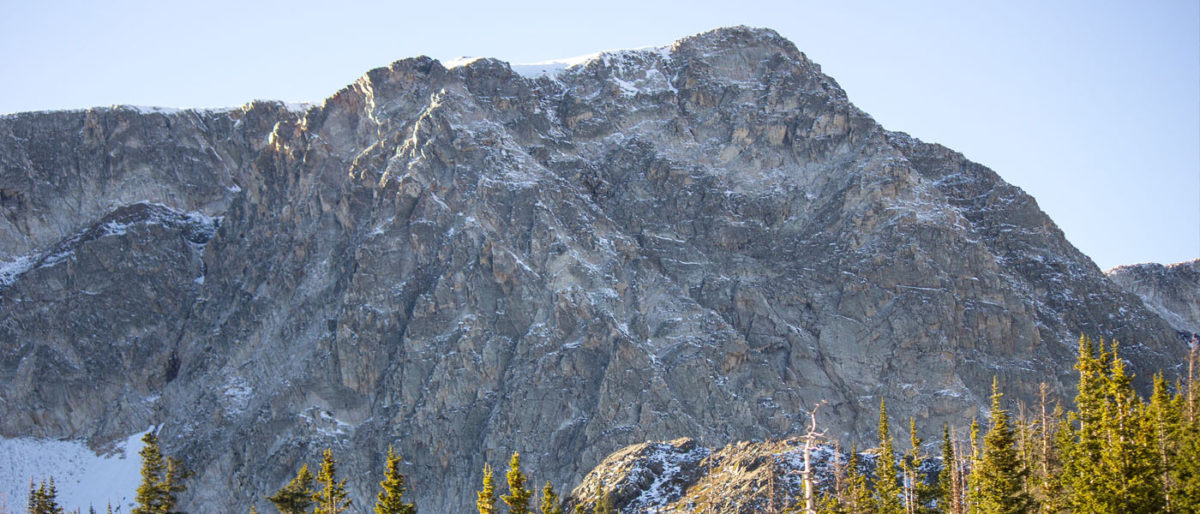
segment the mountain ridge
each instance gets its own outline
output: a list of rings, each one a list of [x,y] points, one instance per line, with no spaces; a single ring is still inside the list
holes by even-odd
[[[681,39],[666,50],[605,54],[549,78],[526,79],[500,60],[480,59],[451,69],[423,56],[371,70],[321,103],[299,113],[280,103],[256,102],[234,111],[141,112],[123,108],[0,118],[0,259],[40,255],[128,206],[145,203],[213,220],[213,234],[198,248],[179,227],[145,223],[79,243],[70,258],[15,274],[1,287],[0,434],[116,440],[161,423],[163,444],[200,470],[184,505],[197,509],[233,508],[272,491],[327,445],[344,455],[342,470],[381,470],[381,449],[392,443],[411,461],[412,490],[422,509],[460,510],[484,461],[497,464],[513,449],[558,484],[573,483],[610,451],[630,443],[689,435],[706,445],[789,434],[815,401],[829,401],[823,422],[851,439],[870,439],[876,397],[893,399],[897,414],[930,426],[984,406],[991,375],[1002,374],[1018,398],[1032,398],[1039,380],[1065,391],[1078,333],[1120,338],[1138,370],[1177,366],[1184,345],[1165,321],[1118,288],[1068,242],[1031,197],[961,155],[879,127],[820,68],[774,31],[734,27]],[[370,498],[370,480],[357,480],[355,498]]]

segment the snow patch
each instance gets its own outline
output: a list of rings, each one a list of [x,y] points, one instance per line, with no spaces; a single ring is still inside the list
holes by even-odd
[[[516,73],[527,78],[549,77],[553,78],[567,69],[581,65],[600,56],[603,52],[531,63],[510,64],[510,68]]]
[[[140,114],[165,114],[163,115],[172,114],[182,113],[183,109],[171,107],[149,106],[127,105],[120,105],[114,107],[131,109],[136,111]]]
[[[450,69],[466,66],[483,58],[482,57],[460,56],[443,63],[445,68]]]
[[[133,506],[140,479],[141,460],[138,453],[143,447],[141,439],[149,430],[129,436],[125,441],[118,443],[111,453],[100,456],[88,448],[83,441],[24,438],[0,439],[0,493],[10,508],[24,504],[27,498],[30,478],[39,483],[53,477],[58,493],[58,502],[68,511],[79,510],[86,513],[91,506],[102,513],[110,503],[115,512],[129,512]]]
[[[32,268],[36,262],[36,256],[18,256],[10,261],[0,261],[0,286],[9,286],[15,281],[16,277]]]

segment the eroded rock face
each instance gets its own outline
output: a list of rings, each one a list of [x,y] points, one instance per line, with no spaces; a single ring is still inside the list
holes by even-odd
[[[1167,265],[1149,263],[1116,267],[1105,272],[1110,279],[1127,292],[1137,295],[1151,311],[1159,315],[1176,329],[1189,335],[1200,334],[1200,259],[1191,261]]]
[[[304,113],[261,102],[231,111],[140,112],[122,108],[0,117],[0,346],[0,436],[86,437],[98,445],[162,423],[161,441],[197,471],[183,505],[193,511],[239,510],[283,485],[302,462],[316,463],[321,449],[333,446],[358,506],[369,504],[389,444],[405,456],[413,497],[424,512],[465,512],[485,461],[500,467],[516,449],[538,483],[573,484],[612,450],[635,442],[690,436],[705,445],[788,435],[820,400],[819,422],[842,440],[871,441],[879,398],[887,398],[896,418],[916,417],[921,428],[965,420],[985,405],[992,375],[999,375],[1011,397],[1031,399],[1043,380],[1060,392],[1070,387],[1077,336],[1118,338],[1142,378],[1178,363],[1185,347],[1169,324],[1117,287],[1067,241],[1031,197],[955,152],[882,129],[792,44],[770,31],[733,27],[686,38],[665,49],[607,53],[553,77],[525,78],[500,61],[483,59],[450,69],[429,58],[406,59],[376,70]]]
[[[824,443],[819,437],[810,442],[802,438],[757,442],[738,441],[716,449],[706,448],[687,438],[664,442],[642,443],[623,448],[608,456],[585,476],[582,482],[567,497],[568,506],[581,505],[589,512],[605,497],[620,513],[715,512],[745,514],[765,512],[783,512],[804,507],[804,477],[806,454],[813,477],[814,499],[829,493],[849,469],[850,453]],[[866,476],[874,476],[878,459],[873,453],[859,453],[857,470]],[[926,457],[917,468],[926,475],[937,475],[939,461]]]

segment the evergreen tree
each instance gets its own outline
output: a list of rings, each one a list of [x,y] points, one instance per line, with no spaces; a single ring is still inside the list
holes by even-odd
[[[994,379],[993,386],[990,428],[984,438],[984,447],[981,460],[976,468],[971,471],[977,488],[974,512],[985,513],[1023,513],[1032,510],[1033,506],[1032,500],[1023,487],[1026,470],[1018,454],[1013,430],[1009,423],[1007,412],[1002,406],[1001,401],[1002,394],[998,391],[998,382]]]
[[[142,481],[137,490],[136,505],[132,510],[133,514],[168,514],[173,512],[176,504],[175,494],[186,489],[183,482],[187,474],[176,459],[163,457],[156,434],[152,431],[142,437],[143,447],[139,453],[142,458]]]
[[[918,435],[915,424],[915,418],[910,418],[910,449],[902,460],[902,468],[904,476],[904,489],[905,511],[910,514],[916,514],[925,511],[927,505],[932,499],[933,491],[926,482],[919,468],[926,458],[921,450],[922,439]]]
[[[1160,371],[1153,376],[1153,390],[1147,410],[1147,423],[1149,423],[1155,450],[1157,456],[1164,507],[1167,511],[1171,510],[1170,500],[1171,480],[1170,471],[1174,463],[1176,451],[1176,443],[1179,439],[1178,430],[1180,419],[1173,407],[1164,376]]]
[[[976,504],[976,499],[978,487],[975,480],[976,476],[973,470],[979,467],[981,458],[980,449],[980,427],[977,418],[973,418],[970,428],[969,445],[969,458],[964,456],[963,459],[964,464],[961,474],[965,479],[963,483],[964,490],[962,510],[965,512],[973,512]]]
[[[942,467],[939,472],[937,484],[934,493],[937,509],[941,512],[958,512],[956,508],[959,501],[955,498],[958,488],[956,482],[956,461],[953,442],[951,438],[949,424],[944,424],[941,449]]]
[[[873,512],[874,504],[867,483],[866,478],[859,469],[859,462],[856,444],[852,443],[846,473],[845,497],[840,506],[836,511],[851,514],[867,514]]]
[[[1124,361],[1118,355],[1118,345],[1114,341],[1110,355],[1107,381],[1108,389],[1101,427],[1104,436],[1101,474],[1111,485],[1102,497],[1113,511],[1125,513],[1146,513],[1161,512],[1165,506],[1157,455],[1153,435],[1153,426],[1143,403],[1133,390],[1131,377],[1126,371]]]
[[[336,464],[331,449],[325,449],[322,464],[316,479],[322,488],[312,496],[315,507],[314,514],[338,514],[349,509],[351,501],[345,488],[345,479],[337,480],[336,475]]]
[[[540,505],[540,514],[563,514],[562,508],[558,497],[549,481],[547,481],[545,486],[542,491],[542,495]]]
[[[593,514],[617,514],[611,497],[610,492],[607,488],[601,487],[600,489],[600,493],[595,506],[593,510]]]
[[[494,489],[493,472],[489,464],[485,463],[483,470],[483,489],[477,493],[477,507],[479,514],[496,514],[496,508],[495,504],[496,500]]]
[[[177,502],[176,493],[185,491],[186,487],[183,482],[189,473],[183,469],[179,461],[172,457],[165,457],[167,468],[160,486],[162,493],[162,498],[163,512],[174,514]]]
[[[1094,511],[1104,504],[1103,497],[1107,487],[1099,466],[1103,456],[1103,433],[1101,423],[1104,410],[1106,383],[1105,363],[1106,357],[1101,340],[1098,357],[1096,347],[1088,337],[1081,335],[1076,367],[1079,377],[1076,398],[1076,410],[1070,414],[1072,436],[1071,453],[1064,459],[1063,484],[1069,496],[1070,509],[1077,511]]]
[[[303,464],[296,475],[291,481],[272,496],[265,498],[274,504],[281,514],[305,514],[312,506],[314,496],[316,492],[313,488],[314,478],[307,468],[307,464]]]
[[[1175,457],[1168,475],[1170,506],[1172,512],[1200,512],[1200,415],[1198,415],[1200,395],[1195,392],[1197,351],[1200,351],[1200,345],[1193,344],[1189,353],[1188,372],[1184,382],[1176,387],[1176,394],[1171,403],[1174,414],[1178,420],[1176,430]]]
[[[880,408],[879,433],[880,444],[878,454],[875,488],[875,498],[876,512],[883,514],[891,514],[900,513],[904,511],[901,501],[901,491],[899,485],[899,478],[896,466],[892,439],[890,433],[885,401],[881,399]]]
[[[389,445],[384,479],[380,484],[382,490],[378,495],[374,510],[374,514],[416,514],[416,507],[411,503],[403,503],[403,496],[406,491],[405,483],[407,478],[399,470],[400,459]]]
[[[149,431],[142,437],[143,447],[139,453],[142,459],[141,475],[143,479],[137,489],[136,504],[132,511],[133,514],[157,514],[164,512],[163,505],[162,492],[159,483],[165,469],[165,463],[159,448],[155,431]]]
[[[1062,504],[1061,467],[1058,447],[1055,443],[1058,439],[1058,428],[1062,422],[1063,417],[1061,405],[1055,405],[1053,414],[1048,412],[1049,387],[1044,381],[1039,386],[1040,405],[1035,456],[1035,460],[1029,462],[1030,476],[1029,482],[1032,486],[1034,502],[1047,512],[1057,512],[1065,508]]]
[[[525,487],[526,478],[520,469],[520,462],[519,453],[514,451],[511,457],[508,471],[506,475],[509,490],[509,494],[500,497],[508,506],[508,512],[511,514],[530,514],[530,501],[532,497],[532,491]]]
[[[57,492],[53,477],[51,477],[48,485],[44,479],[35,490],[33,481],[31,478],[27,508],[27,512],[31,514],[63,514],[63,509],[57,503]]]

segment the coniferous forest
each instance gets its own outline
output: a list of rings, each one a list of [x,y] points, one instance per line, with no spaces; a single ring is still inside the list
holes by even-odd
[[[1077,360],[1078,384],[1072,410],[1053,402],[1043,383],[1040,404],[1015,415],[1002,394],[1000,381],[993,381],[990,414],[985,426],[972,419],[967,435],[945,425],[940,433],[940,455],[927,455],[911,419],[906,452],[897,455],[885,403],[880,404],[878,447],[869,450],[876,464],[867,470],[855,445],[846,456],[834,451],[834,477],[805,476],[805,484],[812,493],[790,505],[777,505],[774,497],[760,504],[765,512],[853,514],[863,513],[906,514],[931,513],[974,514],[1043,512],[1048,513],[1200,513],[1200,393],[1195,391],[1197,348],[1192,348],[1183,378],[1170,383],[1156,373],[1149,398],[1139,396],[1117,346],[1081,336]],[[513,452],[505,475],[506,489],[499,493],[491,465],[483,466],[476,504],[479,514],[561,514],[568,508],[575,513],[609,514],[617,511],[606,491],[590,498],[564,498],[547,482],[536,499],[532,478],[521,469],[520,454]],[[339,514],[353,507],[331,449],[325,451],[316,476],[303,464],[292,480],[264,499],[282,514]],[[162,454],[153,431],[143,438],[141,481],[133,514],[167,514],[176,512],[176,494],[185,490],[188,473],[179,461]],[[375,514],[416,514],[417,506],[404,500],[407,489],[401,458],[389,448],[375,503],[368,509]],[[30,481],[27,513],[62,514],[53,477],[37,483]],[[833,484],[822,489],[812,486],[817,482]],[[708,511],[702,505],[681,510]]]

